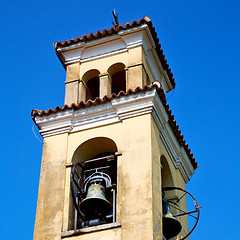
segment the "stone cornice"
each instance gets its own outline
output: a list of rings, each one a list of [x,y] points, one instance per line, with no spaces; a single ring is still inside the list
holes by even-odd
[[[179,169],[186,183],[190,180],[190,175],[194,175],[194,169],[184,149],[178,142],[168,122],[168,116],[165,111],[162,103],[160,99],[156,96],[153,100],[153,108],[152,115],[155,122],[159,130],[159,136],[161,139],[164,145],[168,151],[170,157],[175,166],[175,167]]]
[[[151,89],[153,90],[138,93],[136,94],[123,96],[116,98],[114,98],[104,104],[94,105],[90,107],[77,109],[71,109],[50,114],[51,115],[35,116],[35,122],[38,126],[40,130],[40,134],[45,138],[51,136],[64,133],[71,133],[97,127],[104,126],[110,124],[117,123],[129,118],[151,113],[156,124],[159,130],[159,135],[168,151],[171,159],[175,167],[179,169],[185,181],[189,181],[189,176],[194,173],[194,169],[183,147],[180,145],[175,136],[168,121],[168,116],[160,99],[156,88]]]

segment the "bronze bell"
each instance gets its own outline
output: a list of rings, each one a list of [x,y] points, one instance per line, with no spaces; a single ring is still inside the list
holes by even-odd
[[[168,201],[167,201],[163,199],[162,202],[163,220],[163,234],[166,239],[169,239],[178,235],[181,231],[182,227],[180,222],[174,217],[173,216],[170,210],[169,204]]]
[[[94,217],[98,217],[104,215],[105,215],[111,210],[111,206],[110,202],[106,199],[105,194],[105,189],[102,185],[95,183],[93,183],[88,189],[86,198],[80,203],[80,211],[87,216],[91,218]]]

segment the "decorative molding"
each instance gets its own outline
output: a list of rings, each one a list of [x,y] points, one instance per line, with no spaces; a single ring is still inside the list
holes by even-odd
[[[159,136],[161,139],[165,147],[168,151],[170,157],[174,165],[181,173],[186,183],[190,180],[190,175],[194,175],[194,169],[183,147],[179,145],[175,136],[174,135],[168,122],[168,117],[163,105],[158,97],[153,98],[153,108],[152,115],[155,122],[159,130]]]
[[[128,69],[132,67],[140,66],[144,66],[143,62],[139,62],[139,63],[128,65],[126,68]]]
[[[108,76],[109,76],[109,73],[107,72],[103,73],[101,73],[100,72],[99,77]]]
[[[65,83],[66,84],[74,82],[80,82],[80,78],[75,78],[77,79],[66,80]]]
[[[71,133],[76,132],[120,122],[126,119],[142,115],[151,113],[154,120],[159,130],[159,136],[169,153],[169,155],[175,167],[178,168],[187,183],[190,179],[190,175],[194,174],[194,169],[183,147],[179,145],[179,144],[168,122],[168,116],[155,88],[153,90],[131,95],[115,98],[110,101],[103,104],[95,105],[87,108],[73,109],[42,116],[36,116],[35,121],[40,130],[40,134],[45,138],[51,136],[64,133]]]
[[[80,109],[73,112],[72,119],[72,127],[71,132],[75,132],[106,125],[118,122],[120,121],[119,117],[116,112],[111,102],[107,102],[109,103],[102,104],[87,108]]]
[[[42,137],[46,137],[56,135],[58,134],[70,132],[72,128],[72,123],[71,125],[73,110],[67,110],[69,111],[59,112],[55,114],[52,114],[46,117],[36,117],[36,123],[40,129],[39,131],[42,136]]]
[[[118,49],[120,50],[115,50],[110,52],[97,55],[89,57],[84,59],[80,59],[81,64],[82,63],[84,62],[88,62],[90,61],[99,59],[111,56],[120,54],[129,51],[126,49]],[[70,61],[69,60],[68,64],[73,63],[75,63]]]

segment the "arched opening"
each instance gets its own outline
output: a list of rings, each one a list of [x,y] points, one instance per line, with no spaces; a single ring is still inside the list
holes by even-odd
[[[73,165],[71,173],[71,181],[72,203],[70,217],[73,224],[70,228],[75,229],[94,226],[114,222],[116,221],[116,198],[117,194],[116,190],[117,182],[117,155],[115,154],[117,151],[117,147],[114,141],[108,138],[102,137],[96,137],[88,140],[81,144],[76,150],[73,155],[72,161]],[[98,192],[95,197],[92,193],[93,191]]]
[[[89,100],[93,100],[98,97],[99,97],[99,76],[100,72],[98,70],[94,69],[92,70],[90,70],[83,75],[83,78],[82,78],[86,88],[86,101]]]
[[[172,174],[168,163],[167,160],[163,154],[160,159],[162,168],[161,171],[162,188],[167,187],[174,187],[174,184]],[[168,191],[164,192],[164,199],[171,202],[172,201],[176,201],[174,200],[178,198],[177,197],[175,192],[174,190],[172,191]],[[174,214],[176,213],[176,209],[172,208],[174,209],[171,208],[171,212]]]
[[[174,186],[173,181],[173,179],[169,165],[167,161],[167,160],[163,154],[160,159],[162,168],[161,172],[162,182],[162,187],[170,187]]]
[[[160,159],[162,168],[161,172],[162,186],[163,190],[162,209],[163,223],[162,227],[163,229],[163,233],[165,237],[164,239],[179,239],[179,238],[183,239],[182,236],[186,236],[188,227],[188,221],[185,217],[188,215],[182,214],[187,212],[186,206],[187,206],[186,202],[187,198],[186,192],[178,190],[179,186],[176,185],[176,178],[174,178],[173,172],[172,172],[168,161],[163,154]]]
[[[125,69],[125,65],[121,63],[117,63],[113,65],[108,69],[108,72],[111,78],[112,82],[112,93],[118,94],[122,89],[125,93],[126,91],[126,78]]]
[[[104,137],[95,137],[97,138],[93,138],[86,141],[79,146],[74,153],[72,159],[72,163],[74,164],[88,160],[93,158],[96,156],[105,152],[118,152],[117,147],[114,141],[108,138]]]
[[[167,187],[172,187],[174,186],[172,174],[168,163],[167,160],[163,154],[160,159],[162,168],[161,171],[162,188]],[[173,191],[171,192],[165,192],[164,200],[170,200],[176,197],[173,193],[175,192]]]

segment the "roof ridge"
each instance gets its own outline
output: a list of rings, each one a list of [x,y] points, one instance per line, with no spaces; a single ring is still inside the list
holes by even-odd
[[[109,26],[97,29],[91,31],[80,35],[74,38],[70,38],[70,39],[58,42],[55,42],[54,46],[57,47],[56,44],[58,45],[70,43],[76,43],[80,41],[84,41],[86,39],[91,38],[98,37],[98,35],[103,36],[107,35],[106,33],[109,31],[113,31],[117,33],[117,30],[124,30],[127,28],[132,27],[132,25],[140,25],[144,23],[149,23],[152,21],[150,17],[146,16],[142,18],[138,18],[125,22],[119,24],[114,26],[115,25],[109,25]],[[137,21],[138,20],[140,21]]]

